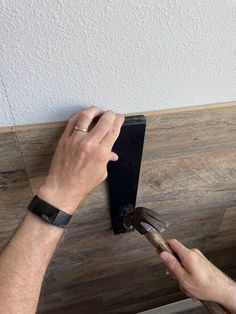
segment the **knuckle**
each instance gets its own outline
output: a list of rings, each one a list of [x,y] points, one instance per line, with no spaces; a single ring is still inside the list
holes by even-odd
[[[195,253],[197,259],[198,256],[199,257],[204,258],[204,256],[202,252],[198,249],[195,248],[191,250]]]
[[[116,134],[116,130],[113,126],[110,130],[110,132],[112,135]]]
[[[89,112],[85,111],[81,111],[79,114],[79,119],[77,119],[81,122],[89,122],[91,118],[91,114],[90,116]]]
[[[175,261],[169,261],[168,266],[171,272],[175,273],[176,268],[177,264],[176,265]]]
[[[189,255],[189,258],[195,258],[195,256],[196,256],[194,251],[192,250],[191,249],[188,255]]]
[[[96,110],[100,109],[95,105],[93,105],[89,107],[89,109]]]
[[[186,254],[182,260],[182,262],[184,262],[190,266],[194,268],[195,267],[198,260],[198,255],[195,254],[197,253],[193,252],[195,251],[189,250],[188,254],[187,252]]]
[[[197,256],[195,251],[191,250],[188,255],[188,257],[189,261],[193,264],[196,262]]]
[[[110,125],[111,121],[110,117],[106,115],[105,114],[102,118],[102,121],[105,128],[107,126],[105,125]]]
[[[107,114],[111,115],[115,115],[115,113],[111,110],[107,110],[106,113]]]
[[[107,111],[106,111],[104,115],[103,114],[104,119],[108,120],[109,122],[110,120],[115,118],[115,113],[113,111],[109,110]]]
[[[106,149],[102,147],[100,147],[97,151],[97,156],[96,156],[98,161],[103,162],[107,161],[108,157],[108,153]]]
[[[80,146],[83,152],[87,154],[89,154],[94,150],[94,146],[92,142],[88,141],[83,141],[85,142],[81,142]]]

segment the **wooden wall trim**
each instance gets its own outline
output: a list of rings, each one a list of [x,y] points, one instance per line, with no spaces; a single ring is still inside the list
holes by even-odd
[[[187,313],[185,312],[191,310],[195,309],[199,309],[199,313],[203,312],[201,310],[203,307],[200,301],[193,302],[190,298],[188,299],[187,299],[172,303],[159,307],[149,310],[138,313],[139,314],[170,314]]]
[[[178,113],[183,112],[192,112],[201,110],[218,109],[226,109],[233,106],[236,106],[236,101],[230,101],[232,102],[216,103],[212,104],[198,105],[187,107],[170,108],[168,109],[150,111],[140,112],[129,113],[125,114],[126,116],[144,114],[142,115],[149,116],[159,116]],[[65,126],[66,122],[64,121],[57,121],[53,122],[37,123],[31,124],[27,124],[5,127],[0,127],[0,132],[4,133],[5,132],[9,130],[13,131],[13,127],[15,127],[19,129],[23,128],[27,128],[31,129],[41,127],[41,128],[54,127],[58,127]]]

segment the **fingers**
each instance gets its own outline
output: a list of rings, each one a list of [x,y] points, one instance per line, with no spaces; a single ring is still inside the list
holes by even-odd
[[[160,257],[163,262],[167,268],[174,278],[179,279],[183,278],[184,274],[185,276],[185,271],[181,264],[177,259],[175,256],[168,252],[164,251],[160,253]]]
[[[89,128],[89,127],[93,121],[93,119],[102,113],[102,110],[99,108],[95,106],[92,106],[87,109],[80,112],[78,116],[78,120],[77,121],[76,126],[82,129],[88,130]],[[77,130],[76,132],[78,132]]]
[[[102,141],[106,147],[107,147],[110,151],[112,147],[120,132],[120,129],[124,121],[124,117],[121,115],[117,115],[113,112],[109,110],[104,113],[100,118],[97,123],[93,128],[88,134],[88,135],[92,141],[98,144]],[[95,117],[96,117],[102,114],[102,110],[95,106],[92,106],[76,114],[69,120],[62,137],[68,137],[81,131],[76,131],[75,128],[77,126],[82,129],[88,129]],[[117,157],[114,155],[111,156],[117,160]]]
[[[103,143],[110,151],[112,148],[112,147],[114,144],[120,133],[121,128],[124,122],[124,116],[120,115],[116,115],[116,117],[112,126],[105,136],[102,141],[102,145]]]
[[[182,263],[184,259],[184,258],[192,251],[187,248],[181,243],[175,239],[171,239],[173,240],[168,240],[167,242],[169,245],[171,249],[174,253],[176,253],[179,258]]]
[[[116,118],[116,114],[113,112],[109,110],[110,111],[106,111],[100,118],[97,123],[89,133],[90,134],[88,134],[91,140],[95,143],[100,143],[108,132],[111,129]]]
[[[68,137],[72,135],[74,133],[79,131],[75,131],[75,127],[77,126],[82,129],[88,129],[94,118],[99,115],[103,112],[102,110],[95,106],[91,106],[91,107],[81,111],[73,116],[69,121],[63,134],[63,136]]]

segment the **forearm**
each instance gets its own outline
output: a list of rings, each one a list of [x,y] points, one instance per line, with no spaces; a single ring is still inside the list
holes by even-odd
[[[83,198],[100,183],[105,180],[107,173],[107,164],[109,160],[117,160],[118,156],[111,151],[115,141],[119,135],[120,129],[124,121],[124,117],[109,111],[102,114],[100,109],[94,106],[75,115],[70,119],[62,136],[59,142],[50,167],[49,173],[45,182],[37,194],[44,201],[70,215],[74,213]],[[48,224],[32,214],[28,213],[14,236],[0,257],[0,313],[7,314],[30,314],[35,312],[44,275],[53,253],[62,234],[63,230],[57,227]],[[98,121],[91,131],[89,129],[94,119],[101,115]]]
[[[45,272],[59,240],[62,234],[63,230],[48,224],[42,221],[32,213],[28,213],[14,236],[0,257],[0,313],[8,314],[15,313],[21,314],[35,313],[42,283]]]

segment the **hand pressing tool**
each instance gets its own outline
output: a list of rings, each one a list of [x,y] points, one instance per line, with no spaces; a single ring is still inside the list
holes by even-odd
[[[143,207],[138,207],[125,215],[123,222],[124,227],[130,229],[131,226],[136,229],[140,234],[144,235],[151,244],[156,248],[159,253],[166,251],[172,254],[174,254],[168,245],[159,233],[163,232],[169,226],[169,222],[162,217],[162,216],[151,210]],[[200,300],[205,307],[209,313],[215,314],[219,314],[230,313],[220,305],[214,302],[204,301]]]

